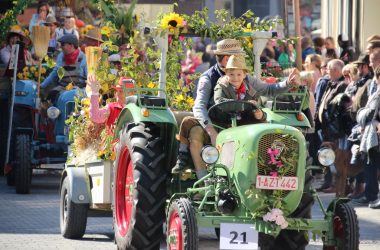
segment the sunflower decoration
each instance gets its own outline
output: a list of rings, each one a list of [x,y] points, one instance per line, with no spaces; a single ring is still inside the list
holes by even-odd
[[[183,17],[182,17],[178,14],[173,12],[163,16],[160,23],[160,27],[167,30],[172,33],[177,34],[179,33],[179,29],[184,27],[186,23]]]
[[[101,34],[107,36],[105,37],[110,38],[113,34],[117,32],[117,30],[114,25],[110,22],[108,22],[102,27],[101,28]]]
[[[80,37],[82,38],[87,34],[88,34],[89,31],[95,28],[93,25],[87,25],[85,26],[80,29]]]
[[[20,80],[29,80],[38,81],[38,68],[35,66],[26,66],[17,74],[17,78]],[[41,68],[41,81],[45,79],[46,77],[50,72],[48,72],[49,70],[50,69],[43,66]]]
[[[194,103],[194,99],[190,96],[186,95],[186,93],[178,93],[174,98],[172,105],[175,109],[180,110],[188,110],[188,109],[193,107]]]
[[[253,41],[252,37],[244,37],[244,41],[249,49],[252,49],[253,47]],[[251,32],[253,31],[251,23],[249,23],[243,28],[243,32]]]

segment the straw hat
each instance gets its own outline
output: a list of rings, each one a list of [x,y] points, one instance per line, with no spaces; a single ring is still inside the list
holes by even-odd
[[[17,35],[19,35],[24,43],[28,43],[30,40],[29,38],[22,29],[19,25],[13,25],[7,35],[6,40],[8,44],[9,42],[10,37],[16,34]]]
[[[44,25],[46,25],[46,26],[50,24],[53,24],[58,25],[58,23],[55,17],[50,15],[46,18],[46,22],[45,20]]]
[[[246,65],[245,59],[243,55],[231,55],[228,60],[226,65],[226,69],[241,69],[247,71],[248,69]]]
[[[229,55],[244,54],[244,51],[241,46],[239,41],[235,39],[225,39],[223,40],[218,42],[216,46],[217,48],[214,52],[215,55]]]
[[[102,37],[101,32],[99,28],[94,27],[94,28],[89,30],[87,34],[84,36],[87,38],[95,40],[101,42],[105,42],[102,39]]]
[[[369,66],[369,55],[365,54],[366,55],[361,55],[358,59],[358,60],[353,62],[353,64],[368,64]]]

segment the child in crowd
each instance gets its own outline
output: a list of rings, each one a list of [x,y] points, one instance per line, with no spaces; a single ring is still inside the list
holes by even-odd
[[[61,28],[57,31],[58,35],[57,33],[58,41],[60,37],[66,34],[74,34],[77,38],[79,41],[79,34],[76,28],[75,23],[75,18],[73,17],[66,17],[64,23],[64,27]]]

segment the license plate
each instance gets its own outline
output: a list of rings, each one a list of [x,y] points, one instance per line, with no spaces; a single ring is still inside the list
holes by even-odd
[[[258,250],[258,233],[255,229],[255,226],[252,224],[248,224],[226,223],[220,223],[220,245],[219,249],[241,249]]]
[[[257,175],[256,180],[256,188],[258,189],[279,190],[298,190],[298,177],[288,177],[290,176],[277,177],[271,176]]]

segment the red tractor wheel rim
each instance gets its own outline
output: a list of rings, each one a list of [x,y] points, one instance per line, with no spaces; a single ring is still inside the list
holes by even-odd
[[[182,224],[181,220],[177,211],[173,211],[170,216],[169,221],[168,233],[169,239],[169,250],[182,250],[183,248]]]
[[[334,235],[339,238],[342,239],[344,239],[344,226],[342,222],[340,217],[336,216],[334,219],[333,227],[334,229]]]
[[[128,149],[125,145],[121,151],[119,159],[117,168],[117,172],[116,187],[115,186],[116,193],[115,198],[116,202],[115,206],[116,210],[116,222],[119,234],[123,237],[126,235],[130,224],[133,204],[133,187],[134,183],[133,174],[133,168],[131,159],[130,154]]]

